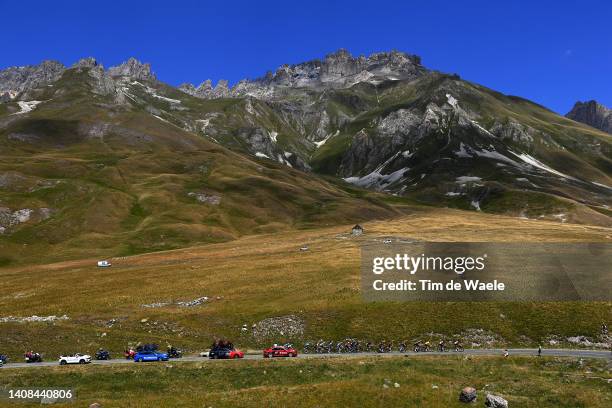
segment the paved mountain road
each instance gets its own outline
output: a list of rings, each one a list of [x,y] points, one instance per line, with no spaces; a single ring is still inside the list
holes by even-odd
[[[463,352],[411,352],[401,353],[397,352],[385,353],[364,352],[360,353],[354,353],[304,354],[300,354],[297,358],[307,359],[314,358],[354,358],[375,356],[388,358],[397,357],[408,357],[428,355],[444,355],[448,356],[465,355],[478,355],[499,356],[503,356],[503,349],[468,349]],[[612,355],[612,351],[598,350],[560,349],[543,349],[542,356],[611,359]],[[60,366],[57,360],[39,363],[29,363],[22,362],[5,364],[0,370],[15,368],[37,368],[55,366]],[[227,360],[210,360],[206,357],[194,356],[187,356],[177,359],[171,359],[169,363],[192,362],[201,362],[205,361],[213,363],[221,362]],[[113,359],[111,360],[93,360],[91,364],[96,365],[137,364],[131,360],[123,359]],[[537,356],[537,349],[508,349],[509,356]],[[262,354],[246,354],[244,360],[264,360]]]

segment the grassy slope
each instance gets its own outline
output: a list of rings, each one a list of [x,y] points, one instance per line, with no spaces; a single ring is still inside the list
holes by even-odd
[[[365,223],[366,234],[361,238],[338,239],[337,235],[350,231],[350,225],[245,237],[230,242],[117,259],[111,269],[97,269],[93,259],[30,267],[6,268],[0,271],[0,316],[69,315],[71,320],[54,324],[2,324],[0,335],[3,351],[19,355],[25,347],[41,350],[53,357],[71,345],[90,352],[101,346],[119,352],[128,342],[153,341],[162,344],[167,341],[193,351],[203,350],[215,336],[231,337],[244,347],[259,347],[268,342],[288,340],[299,344],[305,340],[340,339],[350,336],[377,341],[384,337],[395,340],[423,337],[432,332],[451,336],[472,328],[487,329],[501,336],[506,344],[535,344],[553,333],[563,337],[579,335],[596,336],[602,321],[612,321],[612,304],[574,302],[552,303],[480,303],[466,304],[414,302],[402,303],[362,303],[359,287],[359,248],[361,243],[389,235],[436,241],[461,241],[610,242],[612,231],[606,228],[525,220],[450,210],[422,210],[402,219]],[[272,338],[258,342],[249,333],[240,334],[242,324],[250,325],[265,318],[290,314],[301,316],[306,323],[304,336],[296,338]],[[211,302],[195,308],[167,307],[147,309],[140,305],[166,301],[190,300],[202,296],[212,297]],[[105,323],[112,318],[120,322],[109,329]],[[301,253],[298,248],[307,243],[311,251]]]
[[[583,365],[571,359],[478,357],[356,358],[346,360],[332,359],[323,360],[271,361],[223,361],[200,363],[157,364],[108,367],[97,366],[10,370],[3,372],[3,383],[11,387],[61,387],[75,390],[79,407],[98,401],[105,407],[223,407],[288,407],[339,406],[382,407],[400,406],[421,407],[458,407],[466,405],[458,401],[459,390],[466,386],[474,386],[479,391],[477,406],[482,406],[487,392],[502,396],[509,401],[509,406],[571,408],[609,406],[612,396],[611,388],[604,380],[611,374],[604,361],[588,361]],[[0,406],[15,406],[0,400]]]
[[[47,101],[27,115],[1,118],[6,122],[0,133],[0,174],[12,174],[10,185],[0,187],[0,206],[14,210],[22,208],[50,208],[54,211],[48,220],[35,220],[12,228],[10,232],[0,237],[0,260],[3,265],[38,262],[93,256],[105,257],[171,249],[201,243],[226,241],[247,234],[280,231],[398,215],[398,211],[385,203],[382,195],[357,193],[321,179],[266,160],[261,161],[232,152],[199,136],[151,116],[139,107],[108,105],[108,98],[91,94],[81,74],[70,71],[54,87],[44,90],[39,99]],[[232,109],[228,101],[201,101],[187,98],[186,104],[192,109],[207,110]],[[222,197],[219,205],[201,203],[187,193],[202,193]],[[95,128],[105,128],[103,137]]]

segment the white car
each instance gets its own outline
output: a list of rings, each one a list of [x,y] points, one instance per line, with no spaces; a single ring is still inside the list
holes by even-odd
[[[59,364],[61,365],[72,364],[86,364],[91,363],[91,356],[89,355],[85,355],[77,353],[76,354],[65,356],[60,356],[59,360]]]
[[[109,261],[105,260],[100,260],[102,261],[98,261],[97,264],[98,267],[110,267],[112,265]]]

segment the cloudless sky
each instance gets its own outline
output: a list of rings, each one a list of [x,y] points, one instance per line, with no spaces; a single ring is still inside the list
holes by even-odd
[[[378,0],[328,1],[322,0],[300,1],[191,1],[175,0],[166,2],[146,1],[38,1],[0,0],[2,31],[0,38],[0,69],[10,66],[35,64],[44,59],[56,59],[69,66],[83,56],[93,56],[106,66],[116,65],[131,56],[150,63],[160,80],[175,85],[185,82],[199,83],[205,79],[228,79],[232,84],[245,77],[256,78],[285,63],[296,63],[320,57],[339,48],[346,48],[355,55],[393,49],[420,55],[425,66],[441,71],[460,74],[464,78],[505,93],[526,97],[564,115],[576,100],[595,99],[612,108],[612,1],[396,1]]]

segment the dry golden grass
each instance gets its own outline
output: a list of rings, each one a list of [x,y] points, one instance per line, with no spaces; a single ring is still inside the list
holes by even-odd
[[[596,333],[602,321],[610,320],[612,304],[571,302],[557,303],[471,303],[461,307],[448,303],[363,303],[360,293],[359,266],[360,244],[389,235],[436,241],[520,241],[549,242],[612,241],[612,230],[606,228],[535,221],[451,210],[438,209],[420,212],[398,219],[365,223],[366,234],[357,238],[346,235],[352,225],[251,236],[230,242],[114,259],[112,268],[96,268],[94,259],[89,259],[26,267],[7,268],[0,271],[0,316],[68,315],[72,320],[54,324],[4,324],[0,337],[4,352],[20,353],[25,347],[39,349],[51,355],[76,347],[91,351],[101,345],[115,351],[122,350],[128,341],[168,341],[194,351],[204,349],[215,336],[231,337],[245,346],[261,346],[248,334],[241,334],[239,327],[270,317],[293,314],[302,317],[306,324],[304,337],[287,339],[298,343],[306,340],[339,339],[349,336],[375,340],[383,336],[398,339],[409,338],[432,332],[452,335],[469,328],[484,328],[497,333],[511,343],[518,343],[520,336],[526,336],[536,343],[549,334],[572,335]],[[148,309],[140,305],[161,302],[192,299],[208,295],[212,300],[204,305],[192,308],[172,306]],[[121,321],[112,328],[106,327],[105,322],[113,318]],[[298,251],[303,244],[309,245],[310,251]],[[164,323],[172,328],[159,329]]]

